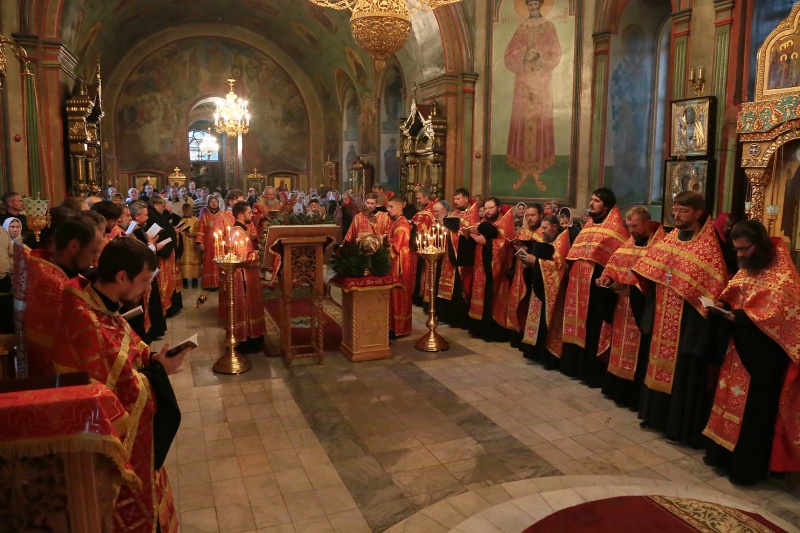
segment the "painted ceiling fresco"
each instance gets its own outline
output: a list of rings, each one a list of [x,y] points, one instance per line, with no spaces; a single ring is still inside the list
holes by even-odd
[[[353,41],[349,21],[349,11],[340,11],[319,7],[306,0],[65,0],[62,28],[63,41],[79,59],[79,68],[91,69],[99,56],[104,77],[108,78],[114,68],[131,48],[154,34],[172,27],[203,23],[231,25],[231,37],[235,39],[237,27],[260,34],[273,42],[296,61],[316,85],[322,100],[330,102],[335,97],[334,66],[344,69],[362,90],[368,90],[373,82],[369,56]]]

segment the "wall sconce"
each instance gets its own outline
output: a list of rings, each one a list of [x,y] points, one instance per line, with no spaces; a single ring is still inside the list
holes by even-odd
[[[704,69],[702,65],[697,69],[697,73],[695,73],[695,68],[691,67],[689,75],[689,81],[693,88],[696,97],[704,96],[703,95],[705,91],[705,86]]]

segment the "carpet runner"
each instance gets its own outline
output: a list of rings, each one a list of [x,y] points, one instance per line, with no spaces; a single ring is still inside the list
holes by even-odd
[[[322,302],[323,344],[325,351],[338,351],[342,340],[342,308],[334,301],[326,297]],[[309,344],[311,340],[311,299],[293,299],[291,304],[292,324],[292,337],[294,344]],[[275,356],[280,356],[280,301],[275,299],[265,299],[265,317],[267,324],[266,345],[270,355]]]
[[[757,513],[748,512],[722,505],[692,499],[662,496],[624,496],[588,502],[556,512],[528,527],[522,533],[559,533],[581,531],[596,533],[648,532],[681,533],[785,533],[787,532]]]

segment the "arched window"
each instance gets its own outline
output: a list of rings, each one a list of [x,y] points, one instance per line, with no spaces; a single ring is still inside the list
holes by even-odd
[[[191,161],[219,161],[219,143],[214,135],[205,130],[189,129],[188,136],[189,155]],[[212,140],[216,142],[216,149],[209,149],[208,139],[204,142],[207,136]]]

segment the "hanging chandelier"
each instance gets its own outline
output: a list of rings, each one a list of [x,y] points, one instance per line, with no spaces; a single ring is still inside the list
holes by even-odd
[[[201,157],[205,155],[210,158],[211,154],[218,153],[219,149],[219,144],[216,137],[212,134],[209,128],[208,134],[204,136],[198,147],[200,152]]]
[[[375,70],[383,71],[386,59],[402,48],[409,35],[411,27],[411,14],[418,11],[429,11],[444,5],[462,1],[460,0],[309,0],[314,4],[339,10],[350,9],[352,13],[351,20],[351,28],[356,43],[368,52],[375,62]]]
[[[249,130],[249,124],[251,116],[248,110],[248,101],[240,98],[234,93],[233,88],[235,81],[233,78],[227,80],[230,86],[230,91],[226,96],[224,102],[217,104],[217,109],[214,114],[215,124],[215,130],[219,133],[224,133],[233,138],[239,134],[246,134]]]

